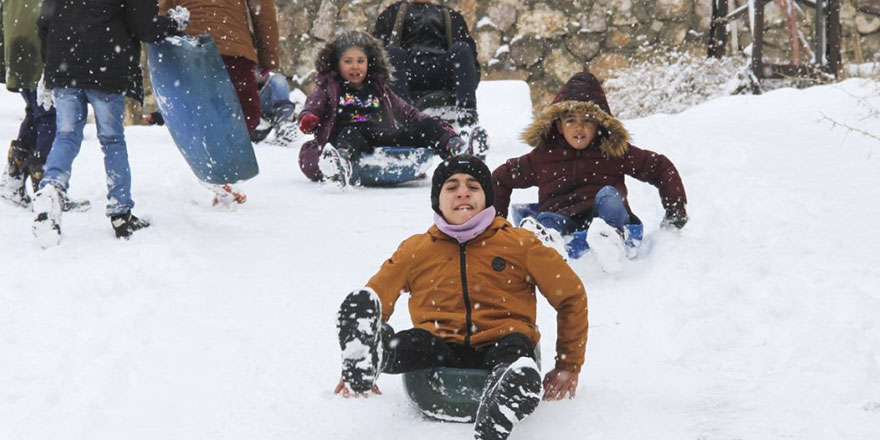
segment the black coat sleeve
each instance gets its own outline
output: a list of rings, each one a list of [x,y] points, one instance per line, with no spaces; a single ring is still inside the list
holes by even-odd
[[[131,35],[141,41],[148,42],[155,42],[160,40],[171,33],[177,31],[177,27],[174,21],[167,17],[162,16],[158,16],[158,2],[155,0],[126,0],[126,24]]]
[[[373,36],[382,41],[383,45],[387,47],[391,41],[393,29],[400,3],[398,2],[385,9],[378,17],[373,32]]]
[[[477,71],[477,79],[479,80],[481,73],[481,68],[479,60],[477,56],[477,47],[475,41],[470,34],[468,28],[467,23],[460,13],[451,10],[451,18],[453,33],[453,42],[464,42],[471,48],[474,55],[474,61]]]
[[[47,58],[47,41],[49,29],[57,9],[58,5],[58,0],[43,0],[41,7],[41,11],[37,21],[39,39],[41,44],[40,49],[40,53],[43,61],[45,62]]]

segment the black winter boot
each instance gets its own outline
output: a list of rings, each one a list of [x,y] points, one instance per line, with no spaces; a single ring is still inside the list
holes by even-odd
[[[371,390],[380,373],[380,366],[383,348],[382,340],[381,305],[378,295],[370,289],[362,289],[350,293],[341,304],[337,317],[337,325],[340,347],[342,351],[342,379],[355,393],[365,393]]]
[[[541,399],[542,387],[541,377],[534,360],[528,357],[522,357],[509,365],[500,365],[495,368],[490,375],[477,412],[475,426],[475,440],[504,440],[508,438],[514,425],[533,412],[537,407]]]
[[[27,173],[31,179],[31,183],[35,194],[39,189],[39,184],[43,177],[44,168],[47,158],[40,155],[38,151],[34,150],[32,154],[29,157],[27,163]]]
[[[128,239],[135,231],[146,228],[150,226],[150,222],[139,218],[129,213],[117,215],[112,215],[110,218],[113,229],[117,238],[121,238]]]
[[[0,179],[0,197],[14,204],[22,207],[26,207],[30,205],[31,200],[27,193],[26,186],[28,158],[31,154],[20,141],[13,140],[8,151],[8,160],[7,165]]]

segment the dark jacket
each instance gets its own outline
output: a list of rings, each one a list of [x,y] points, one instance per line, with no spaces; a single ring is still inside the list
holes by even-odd
[[[458,42],[465,42],[472,50],[478,78],[480,74],[480,65],[477,55],[477,49],[476,44],[469,32],[467,24],[462,15],[456,11],[445,6],[432,4],[419,4],[408,2],[400,40],[400,46],[413,56],[424,54],[438,55],[446,52],[449,48],[447,44],[445,20],[443,10],[449,10],[451,21],[451,34],[453,43]],[[393,43],[393,31],[398,11],[402,2],[397,2],[385,9],[377,19],[373,34],[377,38],[387,47]]]
[[[172,20],[166,17],[157,17],[158,3],[154,0],[44,0],[38,23],[45,69],[46,84],[48,88],[65,87],[96,90],[112,93],[120,93],[138,100],[143,101],[142,78],[140,64],[141,49],[140,42],[156,42],[177,29]]]
[[[448,342],[477,346],[495,343],[510,333],[523,333],[536,345],[541,336],[536,325],[536,287],[557,312],[556,368],[578,373],[584,361],[588,324],[588,313],[586,292],[580,279],[556,251],[544,245],[529,231],[511,226],[505,219],[496,216],[492,223],[483,233],[462,245],[433,225],[427,232],[406,239],[367,284],[380,296],[383,321],[387,321],[393,312],[395,304],[402,292],[409,292],[409,314],[414,327],[425,330]]]
[[[679,173],[671,161],[663,155],[636,147],[628,143],[629,135],[620,121],[613,117],[598,79],[591,74],[584,72],[576,75],[560,90],[553,103],[540,114],[521,136],[524,141],[536,148],[525,155],[508,160],[494,171],[495,206],[500,215],[507,215],[512,189],[539,186],[539,210],[558,213],[583,224],[589,221],[597,192],[606,185],[614,186],[624,198],[628,211],[633,214],[626,200],[627,192],[624,179],[627,175],[648,183],[658,188],[663,206],[668,213],[685,213],[686,195]],[[591,116],[599,124],[599,131],[592,143],[582,150],[572,148],[557,129],[555,122],[570,112],[584,113]]]

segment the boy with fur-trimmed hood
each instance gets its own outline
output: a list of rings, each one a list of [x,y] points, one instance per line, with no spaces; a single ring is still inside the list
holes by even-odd
[[[401,146],[431,148],[442,157],[447,158],[468,148],[450,126],[424,114],[393,93],[388,86],[393,71],[381,42],[369,34],[358,31],[346,31],[326,44],[318,54],[315,67],[318,72],[315,89],[309,96],[299,117],[300,128],[303,133],[316,135],[314,139],[303,144],[299,158],[301,171],[312,180],[330,180],[343,187],[348,185],[352,177],[351,162],[361,154],[369,154],[375,146]]]
[[[561,88],[552,102],[523,133],[522,140],[536,148],[523,156],[506,161],[493,172],[496,210],[503,216],[507,215],[511,192],[515,188],[539,187],[539,214],[533,219],[524,219],[525,226],[537,229],[550,228],[564,235],[593,226],[588,233],[588,242],[600,232],[603,239],[611,238],[614,254],[623,252],[622,230],[625,225],[641,223],[627,203],[625,179],[628,175],[657,187],[666,213],[664,224],[682,228],[687,222],[686,195],[679,173],[671,161],[663,155],[636,147],[629,143],[629,135],[622,123],[613,116],[599,80],[589,72],[582,72],[575,75]],[[608,248],[597,243],[589,244],[598,251]],[[611,260],[617,260],[620,255],[613,255]],[[618,234],[608,233],[614,229]]]

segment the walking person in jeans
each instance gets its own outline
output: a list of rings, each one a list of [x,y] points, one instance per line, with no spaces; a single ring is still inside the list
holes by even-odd
[[[117,238],[127,238],[135,231],[149,226],[148,222],[132,215],[131,176],[124,133],[125,96],[142,101],[144,97],[140,64],[140,41],[158,41],[170,33],[182,31],[189,15],[184,9],[178,9],[172,18],[157,17],[158,6],[155,0],[94,0],[85,3],[74,0],[44,0],[38,23],[45,69],[38,90],[38,103],[45,108],[56,107],[56,136],[44,169],[44,175],[34,201],[35,218],[32,230],[42,247],[56,246],[61,239],[62,200],[68,188],[73,162],[80,150],[87,113],[87,104],[91,104],[94,112],[98,137],[103,152],[108,191],[108,201],[106,211]]]

